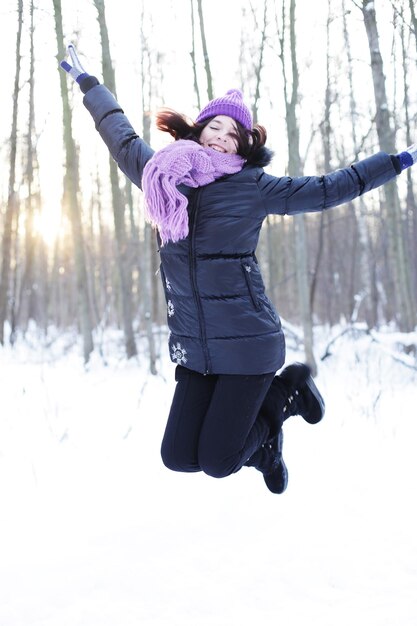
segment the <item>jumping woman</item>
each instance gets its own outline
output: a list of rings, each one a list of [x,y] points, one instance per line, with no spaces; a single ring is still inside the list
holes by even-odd
[[[295,362],[279,373],[285,362],[285,341],[279,317],[267,297],[256,256],[256,249],[262,225],[268,215],[292,215],[331,209],[388,182],[417,159],[416,144],[397,156],[380,152],[353,165],[322,176],[278,177],[266,173],[263,168],[271,162],[272,154],[266,146],[266,131],[261,125],[253,125],[251,113],[239,90],[233,89],[208,103],[193,121],[170,109],[161,110],[156,117],[157,128],[175,138],[171,144],[156,152],[137,135],[112,94],[82,67],[73,46],[69,46],[71,64],[64,60],[60,65],[79,85],[84,94],[84,104],[94,120],[96,127],[122,172],[143,191],[148,220],[155,226],[161,258],[161,276],[166,299],[170,358],[176,365],[176,386],[161,449],[163,463],[173,471],[202,472],[217,478],[226,477],[248,465],[261,472],[268,489],[275,494],[282,494],[287,487],[288,473],[282,455],[284,421],[292,415],[300,415],[309,424],[317,424],[324,415],[324,402],[311,376],[309,366]]]

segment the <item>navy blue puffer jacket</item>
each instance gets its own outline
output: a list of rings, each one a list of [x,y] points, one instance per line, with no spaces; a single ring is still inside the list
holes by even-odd
[[[176,244],[169,243],[161,248],[161,274],[166,297],[168,322],[170,330],[169,348],[172,361],[201,373],[234,374],[258,374],[277,371],[283,365],[285,357],[285,342],[279,318],[267,297],[255,253],[262,224],[268,214],[293,215],[298,213],[319,211],[339,205],[385,183],[396,176],[390,156],[382,152],[351,166],[320,177],[277,177],[267,174],[260,165],[247,165],[237,174],[226,176],[206,186],[196,189],[179,187],[189,200],[189,236]],[[84,103],[94,118],[96,126],[122,171],[139,187],[144,166],[153,153],[152,149],[137,136],[112,94],[100,84],[86,93]]]

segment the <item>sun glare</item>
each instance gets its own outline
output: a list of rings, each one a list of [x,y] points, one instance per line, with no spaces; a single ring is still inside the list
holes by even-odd
[[[61,210],[55,206],[50,208],[48,204],[44,204],[41,212],[36,215],[34,221],[34,229],[42,238],[45,243],[48,247],[53,247],[57,239],[61,233],[62,227]]]

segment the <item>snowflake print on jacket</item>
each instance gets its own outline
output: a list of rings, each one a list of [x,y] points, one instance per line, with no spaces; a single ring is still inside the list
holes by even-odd
[[[182,347],[180,343],[179,342],[175,345],[171,346],[172,350],[172,354],[171,356],[172,360],[176,362],[179,365],[187,363],[187,359],[185,355],[187,354],[187,351],[183,348]]]
[[[171,317],[173,316],[175,312],[175,308],[173,302],[170,300],[168,300],[167,307],[168,312],[168,316]]]

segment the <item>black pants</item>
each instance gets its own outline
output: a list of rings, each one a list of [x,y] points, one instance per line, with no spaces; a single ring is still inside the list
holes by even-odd
[[[162,444],[161,453],[164,464],[172,470],[186,472],[202,471],[213,477],[225,477],[237,471],[244,465],[252,465],[259,468],[262,455],[262,444],[266,442],[270,435],[270,427],[267,417],[262,414],[262,406],[270,388],[275,373],[259,375],[203,375],[177,365],[176,372],[177,384]]]

